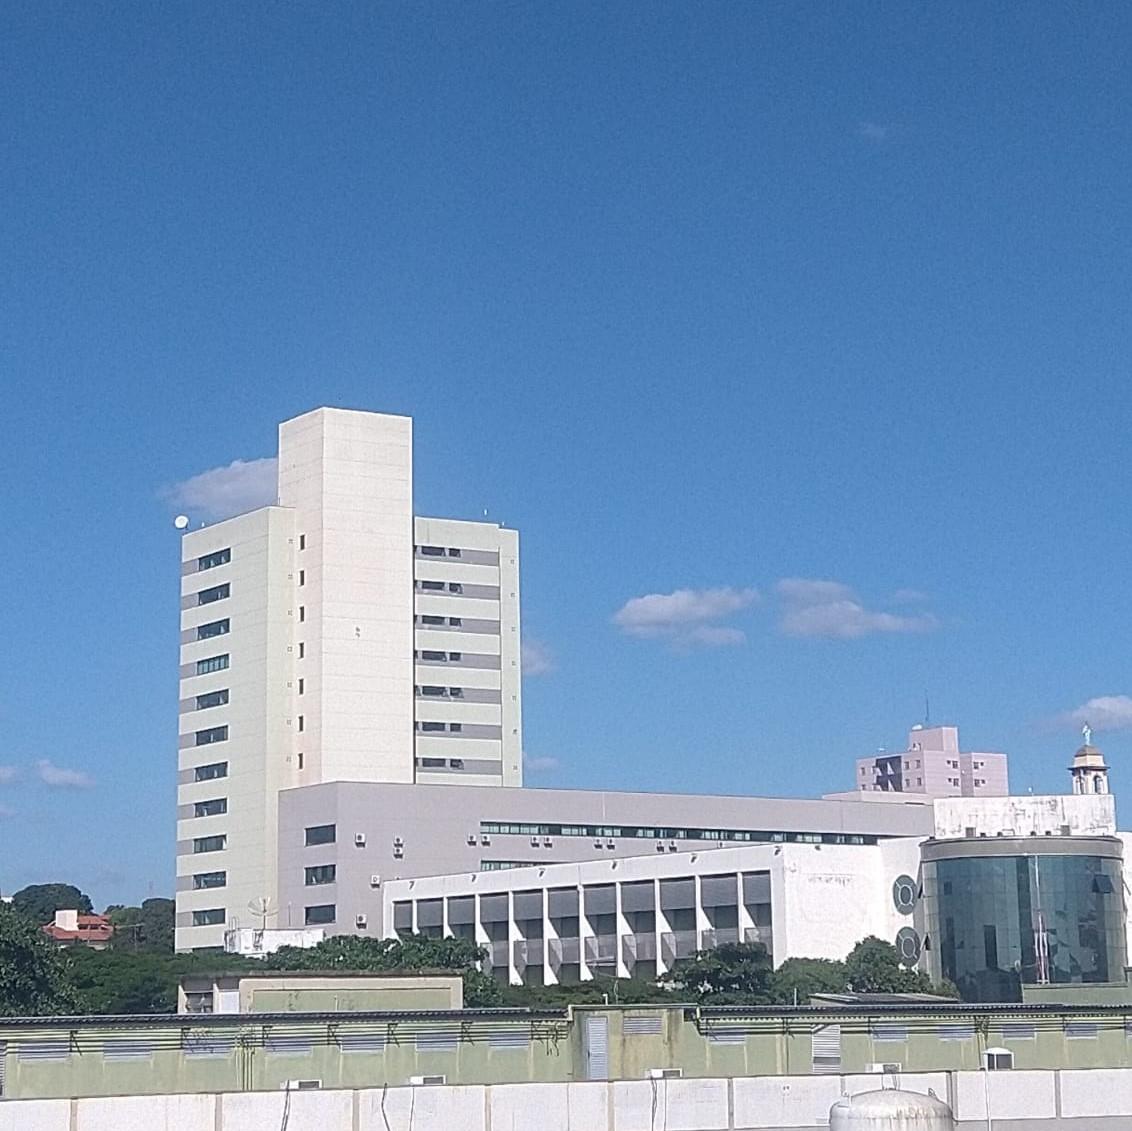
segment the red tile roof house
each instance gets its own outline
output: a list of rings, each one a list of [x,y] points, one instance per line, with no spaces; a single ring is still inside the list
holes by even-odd
[[[75,910],[60,910],[55,913],[54,923],[45,925],[42,930],[60,946],[86,945],[95,949],[105,949],[115,931],[107,915],[81,914]]]

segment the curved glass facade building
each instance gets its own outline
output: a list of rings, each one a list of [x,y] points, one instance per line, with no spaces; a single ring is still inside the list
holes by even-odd
[[[1126,945],[1121,841],[1115,837],[974,837],[926,842],[922,847],[924,945],[933,979],[950,979],[966,1001],[1021,1001],[1023,985],[1123,981]]]

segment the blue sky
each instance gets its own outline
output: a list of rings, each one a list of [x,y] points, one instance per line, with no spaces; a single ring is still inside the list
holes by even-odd
[[[933,719],[960,723],[964,748],[1008,750],[1015,789],[1061,790],[1078,736],[1070,714],[1093,698],[1132,695],[1128,661],[1132,128],[1126,85],[1132,11],[1127,5],[831,3],[43,4],[10,5],[0,16],[0,103],[7,156],[0,170],[0,374],[4,385],[0,722],[0,891],[51,878],[78,881],[101,903],[172,891],[178,560],[168,489],[208,469],[273,454],[276,421],[323,403],[415,416],[418,512],[496,518],[522,530],[525,629],[549,670],[526,681],[525,728],[533,784],[814,795],[852,785],[852,758],[898,744],[930,694]],[[1088,711],[1122,787],[1132,703],[1116,698]]]

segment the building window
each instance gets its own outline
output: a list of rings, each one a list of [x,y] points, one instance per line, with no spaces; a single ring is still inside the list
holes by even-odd
[[[422,721],[417,723],[417,728],[421,731],[426,733],[443,732],[446,728],[446,724],[442,722],[428,721]]]
[[[299,732],[304,732],[305,728],[305,718],[303,715],[299,715],[297,721],[297,728]]]
[[[455,770],[464,770],[464,760],[459,758],[449,759],[449,768]]]
[[[228,762],[219,762],[196,767],[194,771],[194,781],[198,782],[223,778],[228,776]]]
[[[457,698],[462,699],[464,696],[464,689],[459,687],[450,687],[447,692],[451,698]]]
[[[420,687],[421,695],[427,697],[442,697],[446,696],[446,689],[441,686],[431,686],[428,685]]]
[[[208,589],[202,590],[197,593],[197,605],[205,605],[216,602],[223,599],[227,599],[230,595],[230,585],[225,583]]]
[[[213,909],[197,910],[193,912],[192,921],[193,926],[223,925],[225,918],[225,908],[211,908]]]
[[[447,653],[442,651],[428,650],[423,650],[418,653],[418,658],[429,661],[436,661],[443,662],[448,659]]]
[[[218,690],[206,693],[196,696],[196,708],[199,710],[211,708],[224,705],[229,702],[229,689],[220,689]]]
[[[436,591],[443,591],[445,588],[445,583],[438,581],[422,580],[418,582],[418,587],[423,590]]]
[[[460,662],[462,659],[462,652],[449,652],[448,657],[449,661],[454,662]]]
[[[223,654],[196,661],[196,674],[201,675],[211,673],[229,668],[229,654]]]
[[[305,845],[310,846],[336,843],[336,824],[327,824],[305,828]]]
[[[194,806],[194,817],[204,817],[224,814],[227,813],[227,798],[217,798],[208,800],[196,802]]]
[[[446,766],[446,760],[443,758],[429,757],[424,757],[418,760],[422,768],[430,769],[443,768]]]
[[[315,886],[336,883],[336,865],[330,864],[305,868],[305,886]]]
[[[305,692],[305,679],[301,677],[298,681],[298,694],[302,696]]]
[[[427,546],[420,546],[419,550],[422,556],[442,557],[445,555],[445,551],[443,547]]]
[[[446,618],[442,616],[430,615],[422,615],[420,618],[422,624],[433,626],[444,626]]]
[[[329,924],[335,922],[336,908],[334,904],[306,906],[304,912],[304,922],[308,925]]]
[[[305,570],[299,570],[299,586],[305,586]]]
[[[193,875],[193,890],[204,890],[218,888],[222,888],[226,886],[226,871],[214,871]]]
[[[1090,1021],[1065,1021],[1065,1035],[1067,1039],[1096,1039],[1099,1031],[1098,1023]]]
[[[302,660],[305,656],[305,642],[299,642],[298,647],[298,658]]]
[[[299,619],[300,623],[305,622],[305,606],[300,606],[298,611],[299,613]]]
[[[198,570],[203,571],[229,563],[231,560],[231,548],[225,548],[198,558]]]
[[[305,533],[299,536],[299,550],[305,550],[306,546],[306,537]]]
[[[207,837],[194,838],[193,843],[193,854],[200,854],[219,851],[223,851],[226,847],[226,835],[216,835]]]
[[[206,745],[227,740],[229,729],[227,725],[195,731],[195,745],[198,746]]]
[[[447,552],[449,557],[458,558],[462,557],[462,551],[458,548],[448,548]]]
[[[297,756],[298,764],[298,768],[301,772],[304,767],[304,752],[299,752]]]
[[[462,617],[449,617],[448,622],[449,626],[454,627],[462,627]]]
[[[454,722],[449,724],[448,728],[450,733],[458,733],[462,732],[462,724]]]
[[[448,592],[455,594],[462,594],[463,590],[463,584],[456,582],[452,582],[448,584]]]
[[[221,620],[201,625],[196,628],[196,640],[203,640],[212,638],[226,634],[230,631],[230,622],[228,618]]]

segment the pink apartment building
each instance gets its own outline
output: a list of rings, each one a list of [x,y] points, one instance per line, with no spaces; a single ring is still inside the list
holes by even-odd
[[[957,726],[928,727],[917,725],[909,733],[906,750],[897,753],[881,752],[872,757],[857,760],[856,787],[858,791],[920,794],[932,797],[961,796],[1004,796],[1009,794],[1007,754],[995,752],[960,752]]]

